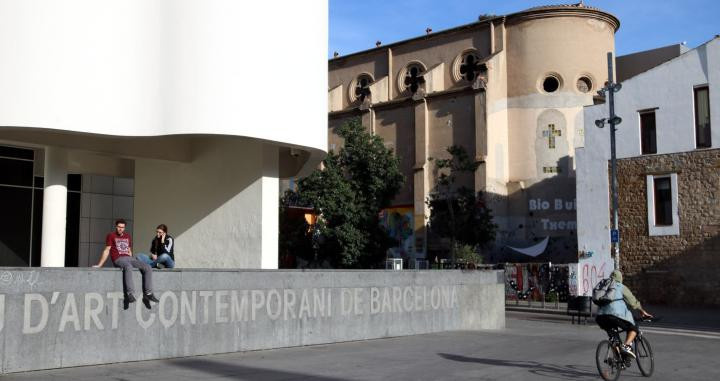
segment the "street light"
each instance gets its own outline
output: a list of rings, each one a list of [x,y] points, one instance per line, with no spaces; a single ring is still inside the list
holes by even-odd
[[[611,232],[611,244],[613,248],[614,256],[614,268],[619,270],[619,258],[620,254],[619,245],[618,212],[618,195],[616,155],[616,142],[615,136],[616,126],[620,124],[622,120],[619,116],[615,115],[614,106],[614,93],[618,92],[621,88],[621,84],[613,83],[613,57],[612,52],[607,52],[608,70],[608,81],[603,88],[598,91],[599,95],[604,96],[607,92],[608,96],[609,112],[609,117],[596,120],[595,125],[599,128],[603,128],[606,122],[610,125],[611,174],[612,212],[613,210],[613,228]]]

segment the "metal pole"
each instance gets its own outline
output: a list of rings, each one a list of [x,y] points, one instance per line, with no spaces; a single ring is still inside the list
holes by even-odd
[[[616,141],[615,134],[616,128],[615,124],[614,95],[615,89],[613,67],[613,56],[612,52],[607,52],[608,70],[608,81],[609,109],[610,139],[611,161],[611,183],[612,205],[612,225],[614,230],[618,232],[618,193],[617,174],[616,151]],[[619,242],[613,242],[614,262],[614,268],[619,271],[620,265],[620,253]]]

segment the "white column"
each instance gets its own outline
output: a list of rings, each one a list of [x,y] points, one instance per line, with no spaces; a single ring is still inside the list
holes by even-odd
[[[278,150],[276,146],[265,145],[263,148],[263,174],[261,183],[262,211],[261,210],[262,222],[261,227],[262,231],[261,235],[262,239],[261,246],[261,269],[278,269],[278,263],[279,212],[279,163]]]
[[[67,152],[62,149],[48,146],[45,150],[44,171],[44,186],[41,253],[41,267],[64,267],[65,263],[66,212],[67,208]]]

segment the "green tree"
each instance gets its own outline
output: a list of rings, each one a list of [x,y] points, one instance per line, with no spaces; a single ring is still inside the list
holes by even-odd
[[[447,148],[447,152],[452,156],[448,159],[433,159],[439,175],[434,190],[426,202],[430,210],[429,228],[434,235],[450,239],[451,259],[456,260],[456,250],[463,245],[479,248],[494,240],[497,227],[492,220],[492,215],[484,200],[482,192],[476,192],[466,186],[457,184],[463,179],[470,180],[478,168],[484,162],[472,160],[463,147],[453,145]]]
[[[336,132],[344,141],[344,145],[337,154],[331,150],[323,162],[323,167],[298,182],[296,191],[288,191],[280,201],[283,208],[294,204],[312,207],[315,213],[320,216],[316,225],[312,229],[303,221],[292,221],[285,219],[281,222],[290,225],[281,227],[281,247],[295,251],[295,255],[319,264],[326,260],[334,267],[345,268],[367,268],[377,266],[386,255],[386,250],[398,244],[380,225],[380,211],[388,207],[405,180],[399,169],[399,162],[393,151],[385,147],[381,138],[365,131],[359,120],[355,119],[338,128]]]

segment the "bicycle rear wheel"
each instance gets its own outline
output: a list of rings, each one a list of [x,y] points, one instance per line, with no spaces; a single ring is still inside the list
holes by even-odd
[[[616,350],[608,340],[603,340],[598,344],[596,352],[596,361],[598,372],[603,379],[607,381],[615,381],[620,377],[621,365],[622,360]]]
[[[635,341],[635,346],[636,360],[639,368],[643,376],[649,377],[653,374],[654,368],[654,359],[652,349],[650,344],[646,337],[638,337]]]

